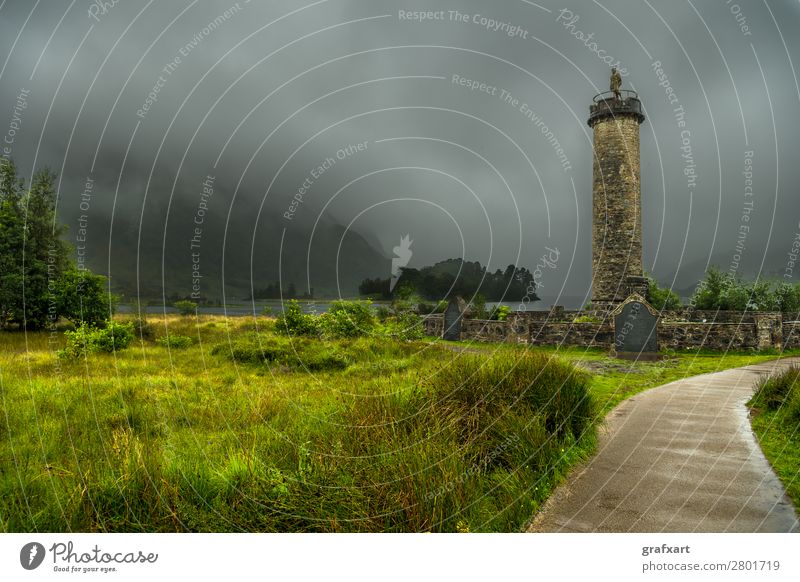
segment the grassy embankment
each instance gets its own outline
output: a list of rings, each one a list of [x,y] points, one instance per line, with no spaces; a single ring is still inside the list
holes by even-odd
[[[763,451],[781,480],[789,496],[800,510],[800,368],[791,368],[785,372],[765,379],[758,384],[755,394],[748,404],[751,408],[751,422]]]
[[[0,531],[516,531],[529,519],[568,470],[593,451],[596,419],[630,394],[680,377],[761,361],[771,356],[718,355],[678,356],[653,364],[618,362],[591,350],[552,350],[500,345],[470,347],[477,353],[458,354],[438,341],[401,342],[384,338],[328,341],[277,337],[267,319],[182,318],[170,316],[152,323],[158,336],[180,334],[194,338],[187,349],[168,348],[149,338],[113,355],[96,353],[68,361],[57,359],[51,334],[0,333]],[[571,360],[598,372],[593,378],[564,361]]]

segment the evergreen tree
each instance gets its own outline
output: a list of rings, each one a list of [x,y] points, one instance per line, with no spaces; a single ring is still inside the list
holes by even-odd
[[[39,329],[64,317],[76,323],[80,321],[97,324],[107,320],[114,306],[115,298],[105,290],[105,278],[86,271],[78,271],[69,259],[70,248],[62,238],[67,228],[59,224],[56,215],[55,174],[45,168],[36,174],[27,193],[12,161],[0,158],[0,329],[15,324],[27,329]]]
[[[21,301],[23,285],[23,274],[21,249],[23,244],[23,218],[21,212],[22,183],[18,178],[13,162],[0,158],[0,327],[4,327],[14,321],[22,321]]]
[[[25,229],[23,238],[22,255],[24,282],[23,296],[24,308],[23,325],[29,329],[39,329],[45,326],[49,316],[54,322],[58,317],[55,294],[60,279],[69,264],[67,244],[60,238],[65,232],[66,228],[58,223],[56,215],[55,175],[46,167],[35,175],[28,193],[24,197],[22,203]]]

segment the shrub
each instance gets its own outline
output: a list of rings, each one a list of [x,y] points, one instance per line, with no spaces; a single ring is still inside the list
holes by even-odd
[[[268,306],[264,306],[261,312],[261,316],[269,317],[273,315],[274,313],[272,307],[267,305]]]
[[[142,340],[155,340],[155,331],[152,326],[144,316],[132,319],[131,322],[133,326],[135,335]]]
[[[87,270],[81,271],[71,266],[62,275],[56,283],[55,290],[55,299],[59,315],[76,324],[83,322],[93,325],[100,325],[105,323],[114,312],[118,298],[107,291],[107,278],[92,273]]]
[[[712,266],[708,271],[705,278],[699,285],[692,298],[692,304],[696,309],[711,310],[726,310],[743,311],[747,310],[792,312],[800,309],[800,284],[793,285],[760,280],[748,284],[741,281],[728,273],[724,273]]]
[[[648,293],[646,299],[656,310],[663,311],[672,311],[680,309],[681,305],[680,297],[670,288],[660,287],[654,278],[648,276]]]
[[[384,327],[384,333],[397,339],[401,340],[410,341],[424,338],[424,329],[421,317],[415,313],[407,312],[394,317],[387,321]]]
[[[276,331],[283,334],[300,336],[309,335],[316,335],[318,331],[317,319],[312,315],[304,314],[298,300],[289,300],[285,305],[283,313],[277,318],[276,325]]]
[[[120,323],[110,322],[103,328],[96,328],[84,322],[73,331],[64,332],[67,342],[65,348],[57,353],[61,358],[80,357],[92,352],[104,351],[110,353],[127,348],[130,344],[134,337],[134,328],[132,323]]]
[[[379,305],[376,309],[376,316],[379,322],[383,322],[387,321],[391,314],[390,310],[387,306],[383,305]]]
[[[500,321],[506,321],[508,317],[512,312],[512,308],[506,305],[500,305],[495,307],[491,314],[490,319]]]
[[[251,364],[274,364],[286,366],[293,369],[306,369],[310,371],[341,370],[349,366],[349,359],[333,345],[324,344],[318,340],[278,338],[271,336],[252,335],[230,344],[226,343],[215,346],[212,350],[212,354],[224,354],[231,359],[237,362]]]
[[[352,338],[367,335],[373,331],[375,326],[375,317],[371,309],[371,301],[334,301],[330,306],[328,312],[320,316],[318,320],[320,330],[325,337],[332,338]]]
[[[193,343],[193,339],[190,337],[182,335],[168,334],[157,339],[156,342],[163,347],[166,347],[176,349],[182,349],[190,347]]]
[[[196,302],[185,300],[174,302],[173,306],[178,310],[180,314],[184,316],[195,315],[197,312],[198,305]]]
[[[471,309],[472,313],[472,317],[476,319],[487,319],[489,315],[486,306],[486,300],[483,294],[477,292],[473,297],[468,309]]]

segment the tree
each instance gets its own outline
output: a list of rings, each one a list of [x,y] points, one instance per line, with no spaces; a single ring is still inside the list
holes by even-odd
[[[766,280],[758,280],[748,284],[741,281],[729,273],[724,273],[715,267],[711,267],[708,271],[705,278],[698,286],[692,299],[692,304],[698,309],[708,310],[757,311],[771,311],[794,312],[800,310],[800,284],[777,283]]]
[[[708,270],[704,280],[700,282],[691,300],[692,305],[697,309],[704,310],[728,309],[722,305],[728,305],[732,294],[729,289],[736,283],[731,275],[723,273],[717,268],[712,266]]]
[[[67,244],[61,238],[67,229],[58,223],[56,216],[55,174],[46,168],[35,174],[29,190],[22,200],[24,215],[24,231],[22,251],[24,286],[22,299],[24,303],[23,325],[29,329],[39,329],[45,326],[48,320],[54,321],[58,319],[58,314],[54,299],[54,292],[62,275],[69,264]]]
[[[173,306],[178,310],[180,314],[184,316],[195,315],[197,311],[198,304],[192,301],[186,300],[182,300],[174,303]]]
[[[661,288],[653,277],[648,276],[648,288],[647,301],[656,309],[660,311],[667,310],[667,311],[680,309],[681,305],[680,297],[670,288]]]
[[[107,279],[103,276],[94,274],[87,270],[83,272],[71,265],[62,275],[56,288],[55,294],[58,313],[63,317],[76,324],[84,322],[90,325],[98,325],[107,321],[115,309],[118,298],[107,291]]]
[[[21,301],[23,284],[22,253],[24,231],[20,200],[21,202],[22,182],[18,179],[14,163],[0,157],[0,234],[0,304],[0,328],[5,327],[12,321],[22,321]]]
[[[56,219],[55,175],[46,168],[35,175],[29,191],[25,192],[23,181],[18,177],[13,161],[3,160],[0,164],[0,229],[3,235],[0,240],[0,323],[4,328],[13,322],[27,329],[38,329],[44,327],[48,320],[55,321],[59,316],[54,298],[54,291],[68,263],[68,245],[61,238],[66,229]]]

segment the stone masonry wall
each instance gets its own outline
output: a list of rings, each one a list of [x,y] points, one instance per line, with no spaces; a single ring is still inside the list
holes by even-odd
[[[796,321],[784,321],[782,325],[782,332],[784,349],[796,349],[800,348],[800,321],[794,320]]]
[[[800,321],[783,321],[780,313],[739,314],[735,317],[732,313],[722,318],[731,321],[716,322],[660,320],[658,330],[658,340],[659,350],[678,350],[705,349],[713,351],[779,349],[800,348]],[[485,320],[463,319],[462,324],[461,340],[468,341],[525,343],[532,345],[545,345],[591,347],[611,349],[614,342],[614,327],[612,322],[592,323],[575,323],[568,321],[541,320],[540,312],[512,313],[507,322]],[[441,337],[443,326],[441,314],[424,317],[423,324],[427,335]]]

